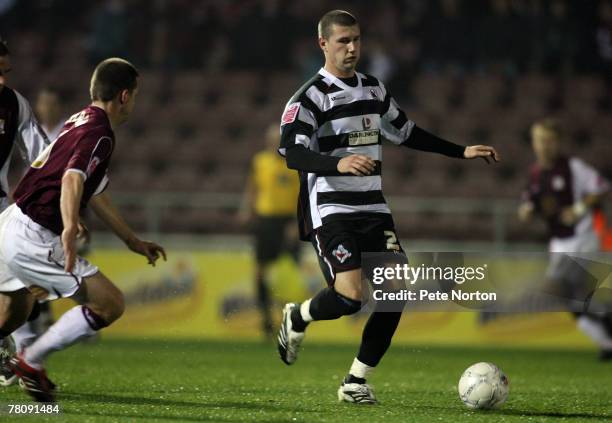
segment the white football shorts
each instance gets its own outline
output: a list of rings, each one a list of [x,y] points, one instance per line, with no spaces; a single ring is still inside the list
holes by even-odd
[[[13,204],[0,214],[0,292],[10,292],[28,286],[40,286],[49,292],[48,301],[64,297],[69,297],[76,293],[82,283],[84,278],[92,276],[99,271],[97,267],[92,265],[84,258],[78,256],[73,271],[69,273],[64,271],[64,253],[60,237],[32,220]]]

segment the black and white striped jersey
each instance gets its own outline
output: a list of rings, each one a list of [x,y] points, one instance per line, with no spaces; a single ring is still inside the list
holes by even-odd
[[[25,162],[30,163],[49,145],[49,141],[43,130],[38,123],[27,100],[18,92],[8,87],[0,87],[0,212],[9,206],[8,192],[9,194],[8,176],[12,154],[16,147]]]
[[[301,187],[298,208],[302,239],[307,239],[311,231],[330,221],[345,217],[349,214],[391,213],[382,194],[381,172],[382,154],[381,141],[385,139],[396,145],[402,144],[409,136],[415,125],[398,106],[383,84],[372,76],[356,73],[356,86],[351,86],[322,68],[314,77],[301,87],[286,105],[281,122],[281,145],[278,152],[285,157],[287,150],[300,145],[311,151],[322,155],[340,158],[353,154],[364,154],[376,161],[376,170],[371,176],[352,176],[334,171],[314,173],[300,171]]]

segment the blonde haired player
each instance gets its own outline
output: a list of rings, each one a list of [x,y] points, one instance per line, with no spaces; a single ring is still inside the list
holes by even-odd
[[[562,150],[563,129],[559,121],[550,117],[533,123],[531,130],[531,141],[536,160],[529,172],[529,180],[518,213],[520,220],[527,222],[537,215],[547,222],[549,233],[549,251],[552,253],[547,275],[552,284],[565,291],[568,296],[585,290],[585,281],[581,279],[584,274],[580,267],[562,253],[593,253],[600,250],[598,237],[594,230],[594,211],[600,204],[603,196],[609,189],[609,183],[592,167],[577,157],[565,155]],[[574,310],[578,327],[590,337],[600,348],[600,360],[612,360],[612,317],[611,313],[597,314]]]

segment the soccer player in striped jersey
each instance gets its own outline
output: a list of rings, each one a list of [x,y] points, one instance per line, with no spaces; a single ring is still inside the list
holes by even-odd
[[[396,234],[392,217],[381,190],[381,140],[385,139],[396,145],[465,159],[480,158],[498,160],[498,155],[494,148],[480,145],[464,147],[444,140],[427,132],[408,119],[383,84],[374,77],[356,72],[361,47],[360,28],[356,18],[346,11],[334,10],[324,15],[318,23],[319,45],[325,56],[325,66],[288,101],[282,117],[280,154],[285,156],[288,167],[299,171],[301,185],[298,209],[301,240],[313,242],[320,264],[329,286],[301,304],[290,303],[285,306],[278,341],[279,356],[287,364],[294,363],[307,326],[313,321],[335,319],[355,313],[361,308],[361,252],[391,252],[406,259]],[[376,398],[366,380],[370,372],[376,367],[388,348],[401,316],[400,312],[385,312],[373,311],[364,328],[360,349],[338,391],[339,400],[356,403],[376,403]]]
[[[19,93],[6,85],[12,68],[10,53],[6,44],[0,39],[0,212],[9,206],[9,196],[8,176],[11,158],[16,149],[20,152],[23,159],[29,164],[50,144],[42,128],[38,123],[27,100]],[[8,361],[14,348],[10,334],[0,332],[0,386],[7,386],[17,381],[13,371],[8,367]],[[15,278],[6,289],[15,291],[26,290],[25,286]],[[35,319],[38,313],[38,302],[30,316],[30,320]],[[0,309],[6,306],[6,301],[0,300]],[[15,344],[19,347],[19,342],[15,339]]]

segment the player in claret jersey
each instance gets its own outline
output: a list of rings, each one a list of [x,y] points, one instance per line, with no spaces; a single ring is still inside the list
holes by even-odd
[[[531,129],[532,145],[536,159],[529,172],[529,181],[518,212],[520,220],[527,221],[537,215],[546,221],[549,231],[549,250],[552,254],[546,276],[554,292],[558,292],[561,297],[583,298],[589,294],[585,272],[579,264],[563,253],[595,253],[600,251],[599,240],[594,230],[594,221],[595,213],[600,211],[602,198],[610,189],[609,182],[602,177],[598,171],[577,157],[566,156],[562,149],[563,132],[560,122],[549,117],[534,123]],[[600,348],[600,358],[603,362],[612,360],[612,312],[595,313],[582,310],[573,310],[578,327],[590,337]]]
[[[157,244],[139,239],[122,218],[104,191],[108,184],[107,170],[115,145],[114,128],[125,122],[133,109],[138,90],[137,82],[138,72],[130,63],[122,59],[112,58],[101,62],[93,72],[90,89],[92,104],[69,119],[57,139],[35,160],[15,191],[16,203],[0,214],[0,293],[7,306],[0,310],[0,334],[10,333],[25,321],[36,297],[51,300],[69,296],[80,304],[67,312],[37,340],[11,360],[12,368],[24,383],[26,390],[38,401],[54,401],[53,386],[47,377],[43,365],[49,354],[67,347],[83,337],[90,336],[118,319],[125,309],[122,292],[93,265],[76,254],[76,242],[80,229],[79,214],[89,204],[93,210],[131,250],[146,257],[152,266],[160,256],[166,257],[163,248]],[[11,291],[5,288],[16,278],[23,282],[29,290]]]

